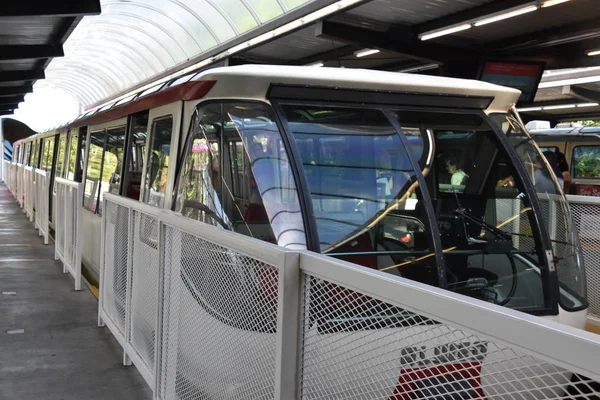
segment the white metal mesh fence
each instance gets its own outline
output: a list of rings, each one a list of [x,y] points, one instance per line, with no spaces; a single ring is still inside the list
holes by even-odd
[[[305,277],[302,311],[301,370],[300,397],[304,399],[378,399],[387,400],[448,399],[599,399],[600,385],[593,380],[548,360],[545,354],[536,354],[472,330],[430,318],[415,309],[420,306],[413,300],[411,306],[383,301],[354,289],[308,273]],[[444,315],[442,298],[431,297],[430,301],[440,307],[438,314]],[[521,328],[525,337],[529,326],[523,324]],[[600,379],[600,369],[591,378]],[[497,326],[500,332],[507,327]],[[565,341],[563,346],[572,346]]]
[[[23,208],[25,204],[24,203],[24,168],[25,168],[23,164],[17,164],[15,169],[13,165],[11,180],[16,187],[16,194],[17,200],[21,208]]]
[[[79,233],[81,220],[82,202],[82,183],[69,181],[61,178],[56,178],[55,183],[56,195],[53,207],[55,215],[54,222],[55,236],[55,258],[61,260],[63,264],[63,272],[68,272],[73,276],[75,285],[75,290],[81,290],[81,256],[84,238]]]
[[[593,334],[545,321],[522,313],[312,253],[288,251],[107,193],[104,203],[100,315],[160,399],[376,399],[399,400],[428,399],[598,399],[600,341]]]
[[[32,167],[26,166],[24,167],[23,182],[23,195],[26,213],[29,218],[31,222],[33,222],[34,216],[35,192],[34,175],[34,171]]]
[[[147,369],[154,375],[156,329],[158,304],[159,276],[158,227],[159,223],[157,217],[133,210],[132,272],[130,303],[130,340],[131,344]]]
[[[590,305],[589,310],[590,318],[594,319],[597,323],[600,323],[600,198],[593,197],[573,196],[568,196],[575,224],[579,233],[586,271],[588,300]]]
[[[103,274],[101,284],[102,295],[100,307],[118,330],[118,334],[125,338],[125,328],[127,292],[128,286],[129,240],[129,209],[118,204],[108,203],[104,211],[104,219]]]
[[[187,400],[207,398],[273,399],[274,395],[275,367],[277,334],[278,270],[273,266],[234,250],[218,245],[182,231],[172,226],[165,226],[165,265],[163,325],[164,329],[162,342],[163,362],[161,385],[162,398]]]
[[[38,230],[40,236],[43,236],[45,244],[48,244],[49,240],[49,195],[48,197],[49,180],[46,172],[42,170],[36,169],[35,174],[35,225]]]

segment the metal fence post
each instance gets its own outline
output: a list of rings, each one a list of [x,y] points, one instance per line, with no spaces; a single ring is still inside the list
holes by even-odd
[[[77,188],[73,188],[72,190],[74,198],[75,210],[74,227],[72,227],[73,232],[76,226],[75,245],[75,250],[74,263],[72,267],[75,271],[75,291],[81,290],[81,283],[82,277],[81,270],[82,238],[81,226],[82,210],[82,205],[80,201],[79,203],[80,194],[82,190],[83,183],[78,183]]]
[[[300,308],[302,292],[301,288],[300,259],[298,252],[285,252],[283,268],[279,268],[277,323],[275,393],[275,398],[282,400],[297,398],[299,387],[299,363],[301,326],[300,322],[301,316]]]
[[[164,232],[164,224],[159,215],[158,220],[158,251],[159,261],[158,266],[157,311],[157,316],[155,332],[154,375],[155,380],[153,390],[153,399],[157,400],[161,399],[162,359],[163,318],[164,298],[164,267],[165,247],[163,230]]]
[[[104,322],[101,317],[101,311],[103,308],[103,304],[105,300],[104,289],[105,262],[105,231],[106,219],[108,214],[107,203],[106,199],[104,197],[103,201],[103,208],[104,212],[101,219],[101,245],[100,260],[99,283],[99,291],[98,314],[98,322],[97,320],[98,327],[103,327],[105,326]],[[80,197],[77,201],[83,201]],[[79,196],[79,190],[78,193]]]
[[[129,345],[131,345],[131,298],[132,276],[133,243],[134,225],[133,220],[134,210],[130,207],[128,207],[128,218],[127,241],[127,254],[126,277],[125,302],[125,323],[124,330],[125,342]],[[132,365],[132,361],[127,352],[127,348],[123,348],[123,365],[128,366]]]

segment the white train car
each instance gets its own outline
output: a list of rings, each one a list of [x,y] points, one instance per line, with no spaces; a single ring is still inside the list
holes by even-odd
[[[314,251],[578,327],[585,325],[587,301],[579,240],[573,226],[569,206],[554,175],[513,108],[520,92],[482,82],[365,70],[266,66],[240,66],[214,69],[181,78],[85,114],[61,128],[15,143],[18,161],[51,171],[52,176],[84,181],[84,263],[93,275],[99,271],[101,206],[104,193],[110,192],[176,211],[188,217],[289,248]],[[188,303],[200,313],[208,313],[232,329],[244,329],[229,306],[221,305],[194,273],[187,273]],[[189,352],[181,356],[201,363],[203,346],[190,335]],[[330,389],[350,399],[361,396]],[[248,348],[261,342],[249,335]],[[322,341],[323,346],[337,338],[332,334]],[[226,373],[213,365],[216,374]],[[397,382],[390,380],[392,392]],[[211,394],[210,386],[201,391]],[[477,361],[486,355],[475,354]]]

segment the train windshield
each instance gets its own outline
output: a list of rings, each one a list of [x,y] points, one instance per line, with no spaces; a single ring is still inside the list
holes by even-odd
[[[560,305],[567,310],[574,310],[583,308],[587,306],[586,293],[586,285],[578,234],[573,222],[569,205],[561,189],[561,185],[558,181],[557,174],[552,172],[559,166],[553,166],[542,156],[539,148],[519,122],[515,116],[504,114],[497,114],[492,116],[494,122],[500,126],[525,166],[528,177],[533,183],[542,209],[542,217],[548,228],[554,254],[558,278],[561,287],[560,294]]]

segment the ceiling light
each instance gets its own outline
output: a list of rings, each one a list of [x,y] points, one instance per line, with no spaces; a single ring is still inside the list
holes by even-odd
[[[323,67],[324,65],[325,64],[321,61],[313,63],[310,64],[307,64],[307,66],[312,67]]]
[[[375,54],[380,52],[380,50],[374,49],[365,49],[354,53],[356,57],[364,57],[370,55]]]
[[[584,107],[594,107],[600,105],[597,103],[580,103],[582,104],[577,104],[578,109],[579,108]]]
[[[499,14],[495,16],[491,17],[475,22],[474,26],[480,26],[495,22],[502,20],[520,15],[537,10],[539,8],[535,5],[525,7],[510,12]]]
[[[577,106],[574,104],[562,104],[564,105],[547,106],[543,107],[543,110],[554,110],[561,109],[574,108]]]
[[[549,0],[542,3],[541,7],[544,8],[567,2],[568,0]]]
[[[453,27],[437,31],[425,33],[418,36],[423,41],[435,38],[454,33],[470,29],[471,28],[471,24],[462,24],[464,25],[460,25]]]
[[[539,84],[538,88],[546,88],[563,86],[583,84],[596,82],[600,82],[600,75],[593,76],[579,78],[567,79],[555,81],[543,82]]]
[[[586,54],[589,56],[595,56],[600,55],[600,50],[595,50],[597,51],[592,51]]]
[[[528,108],[520,108],[516,110],[519,112],[538,111],[540,111],[542,110],[542,107],[532,107]]]

